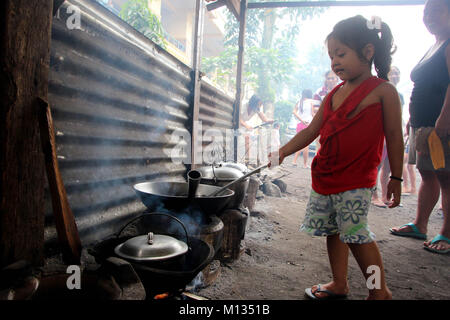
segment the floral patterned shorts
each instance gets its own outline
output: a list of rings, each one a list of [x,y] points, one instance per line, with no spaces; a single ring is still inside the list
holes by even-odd
[[[354,243],[361,244],[373,242],[376,236],[369,230],[367,217],[372,195],[374,188],[361,188],[343,192],[338,194],[324,195],[319,194],[312,190],[309,201],[307,205],[305,218],[300,230],[305,232],[313,236],[327,236],[339,234],[340,240],[346,243]]]

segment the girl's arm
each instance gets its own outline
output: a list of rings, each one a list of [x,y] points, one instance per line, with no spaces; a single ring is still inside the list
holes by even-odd
[[[402,116],[400,99],[397,91],[393,85],[389,83],[384,83],[381,92],[381,100],[383,107],[383,120],[386,142],[387,151],[391,170],[391,175],[394,177],[401,178],[403,170],[404,145],[402,129]],[[398,206],[400,203],[401,189],[401,181],[396,179],[390,179],[387,189],[387,199],[390,201],[393,195],[393,203],[388,207],[392,208]]]
[[[450,135],[450,86],[448,84],[445,98],[443,107],[440,114],[435,124],[435,128],[437,135],[441,137],[445,137]],[[445,52],[446,56],[446,61],[449,75],[450,77],[450,45],[448,45]]]

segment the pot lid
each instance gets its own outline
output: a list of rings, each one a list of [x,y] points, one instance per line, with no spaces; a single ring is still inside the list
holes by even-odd
[[[230,181],[235,180],[243,176],[244,174],[243,172],[235,168],[229,167],[216,167],[208,166],[206,167],[202,167],[198,169],[197,170],[201,172],[202,176],[202,179],[210,179],[225,180]]]
[[[119,256],[123,258],[139,261],[157,261],[169,259],[183,254],[187,252],[188,248],[186,243],[170,236],[164,235],[154,234],[151,232],[146,235],[134,237],[117,246],[114,251]]]
[[[249,171],[248,167],[244,164],[243,163],[229,162],[221,162],[219,165],[223,167],[229,167],[234,168],[239,170],[245,174],[245,173],[249,172]]]

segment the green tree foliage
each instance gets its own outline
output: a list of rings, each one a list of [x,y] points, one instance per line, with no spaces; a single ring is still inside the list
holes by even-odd
[[[297,43],[301,28],[301,22],[306,19],[319,16],[326,8],[303,8],[251,9],[247,11],[247,22],[246,27],[243,84],[257,93],[263,100],[275,102],[275,118],[280,120],[282,130],[291,117],[293,105],[300,97],[301,91],[308,88],[314,90],[323,84],[323,74],[329,65],[328,61],[322,59],[323,55],[321,51],[316,48],[309,51],[307,63],[299,64]],[[227,79],[232,80],[233,90],[235,86],[235,76],[237,60],[239,28],[239,23],[230,12],[225,27],[225,49],[220,56],[202,59],[202,70],[208,74],[215,74],[219,85],[224,86]],[[283,101],[284,94],[288,91],[288,101]],[[267,2],[267,0],[249,0],[249,2]],[[275,1],[286,1],[284,0],[271,0]],[[318,46],[324,44],[319,42]]]
[[[153,14],[149,8],[147,0],[129,0],[121,7],[120,17],[129,24],[144,35],[157,44],[163,48],[166,48],[166,45],[164,37],[164,31],[160,22],[157,15]]]
[[[307,50],[305,61],[299,64],[295,72],[293,81],[290,85],[291,91],[291,97],[297,100],[301,98],[301,92],[307,88],[313,92],[324,85],[325,73],[331,69],[330,60],[325,47],[325,43],[319,41],[313,46],[305,49]]]

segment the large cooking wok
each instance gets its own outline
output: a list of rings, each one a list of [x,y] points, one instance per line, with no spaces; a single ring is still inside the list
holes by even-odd
[[[235,192],[229,189],[216,196],[209,196],[214,192],[220,189],[220,187],[202,184],[199,184],[194,198],[188,198],[189,186],[188,182],[145,182],[134,185],[134,189],[137,194],[146,207],[153,211],[160,211],[165,209],[174,211],[199,210],[207,214],[216,214],[221,212],[228,204]]]

